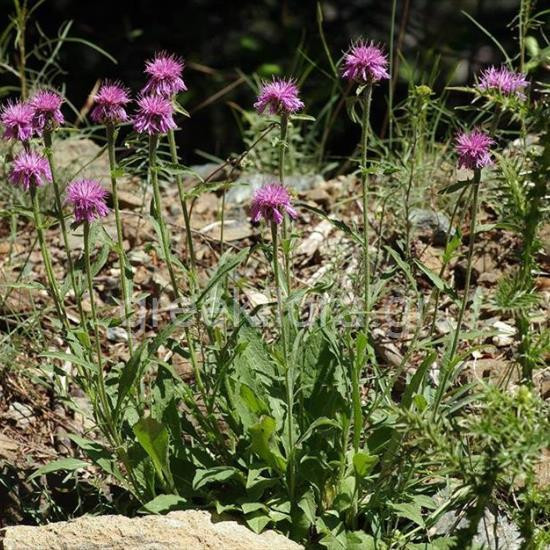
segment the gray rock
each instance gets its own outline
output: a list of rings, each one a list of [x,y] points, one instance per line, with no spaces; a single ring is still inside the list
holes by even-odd
[[[234,521],[222,521],[214,520],[206,511],[189,510],[172,512],[164,516],[148,516],[130,519],[122,516],[85,516],[72,521],[55,523],[39,527],[19,526],[6,528],[2,542],[4,550],[163,550],[216,550],[220,549],[233,550],[299,550],[303,547],[270,530],[258,535]]]
[[[71,179],[78,175],[78,178],[93,178],[98,179],[102,182],[107,182],[110,175],[110,169],[108,157],[106,151],[101,152],[101,148],[90,139],[77,137],[71,137],[66,139],[55,139],[53,146],[53,152],[57,168],[63,179]]]
[[[446,238],[450,228],[450,221],[446,214],[427,209],[413,208],[409,213],[409,223],[411,224],[413,231],[417,233],[421,236],[426,236],[430,237],[434,244],[441,246],[445,244]],[[453,229],[452,234],[456,231]]]

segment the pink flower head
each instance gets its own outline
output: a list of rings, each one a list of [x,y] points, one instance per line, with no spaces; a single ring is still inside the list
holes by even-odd
[[[98,92],[94,97],[95,104],[90,116],[94,122],[102,124],[114,124],[127,121],[128,117],[125,108],[126,104],[130,102],[130,97],[128,89],[118,82],[103,82]]]
[[[175,129],[176,125],[173,118],[173,106],[171,100],[161,95],[147,95],[138,98],[138,111],[133,121],[135,130],[139,133],[146,133],[151,135],[167,133],[170,129]]]
[[[4,128],[3,139],[16,139],[24,142],[29,140],[32,136],[33,132],[33,109],[28,103],[20,102],[8,102],[2,109],[0,115],[0,121]]]
[[[9,173],[9,179],[12,184],[21,186],[26,192],[32,187],[40,187],[53,180],[49,165],[47,160],[36,152],[24,150],[16,156],[13,161],[11,169]]]
[[[87,179],[71,182],[67,188],[67,195],[66,202],[72,204],[74,208],[75,222],[91,222],[95,219],[106,216],[109,211],[106,203],[107,192],[98,181]]]
[[[291,204],[291,197],[286,187],[279,183],[272,183],[261,186],[255,193],[252,200],[251,209],[251,216],[252,222],[257,222],[262,218],[267,221],[272,221],[278,224],[282,223],[285,212],[293,219],[297,218],[297,213]]]
[[[54,128],[64,123],[64,117],[60,109],[64,100],[58,93],[48,90],[39,90],[31,99],[29,103],[33,111],[33,123],[34,129],[39,136],[46,130]]]
[[[180,58],[174,55],[164,52],[160,52],[155,54],[154,58],[146,62],[145,67],[145,72],[149,75],[149,79],[143,90],[143,94],[157,94],[170,97],[181,91],[186,91],[187,88],[181,76],[184,66],[184,61]]]
[[[270,82],[264,82],[254,106],[258,113],[262,114],[267,107],[269,114],[291,114],[301,110],[305,106],[298,96],[298,89],[293,79],[274,79]]]
[[[480,169],[493,163],[492,162],[490,151],[490,146],[495,142],[490,136],[478,129],[468,132],[460,132],[456,139],[456,150],[459,156],[458,166],[472,169]]]
[[[520,98],[524,98],[523,90],[527,87],[529,83],[523,73],[516,73],[503,66],[499,68],[492,66],[482,72],[481,77],[478,84],[478,88],[483,91],[489,91],[494,90],[499,92],[504,95],[510,95],[514,94]]]
[[[387,57],[383,50],[372,42],[367,42],[360,40],[351,45],[344,57],[342,74],[344,78],[362,84],[372,83],[389,78]]]

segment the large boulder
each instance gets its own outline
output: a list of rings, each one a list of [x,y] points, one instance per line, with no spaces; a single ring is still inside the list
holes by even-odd
[[[86,516],[67,522],[60,522],[38,527],[24,526],[7,527],[0,535],[0,547],[4,550],[164,550],[299,550],[303,547],[272,531],[267,531],[258,535],[234,521],[218,521],[205,511],[189,510],[172,512],[164,516],[148,516],[129,519],[122,516]]]

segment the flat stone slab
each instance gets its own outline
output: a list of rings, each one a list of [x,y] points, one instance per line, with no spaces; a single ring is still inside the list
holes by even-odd
[[[146,516],[135,518],[129,518],[122,516],[86,516],[67,522],[60,522],[38,527],[24,526],[9,527],[0,532],[0,547],[5,550],[166,550],[300,550],[302,546],[273,531],[267,531],[258,535],[234,521],[216,521],[208,512],[195,510],[172,512],[164,516]]]

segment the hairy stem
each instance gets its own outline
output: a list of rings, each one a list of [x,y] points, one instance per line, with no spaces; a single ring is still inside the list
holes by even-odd
[[[52,265],[51,258],[45,240],[41,214],[38,199],[38,194],[35,186],[31,186],[30,190],[32,202],[33,214],[40,248],[46,272],[50,293],[53,299],[58,316],[67,330],[70,330],[64,305],[60,297],[59,292]]]
[[[69,242],[65,218],[63,212],[63,207],[59,185],[57,178],[56,169],[53,156],[52,143],[52,135],[50,131],[45,131],[43,136],[44,142],[45,152],[50,168],[55,197],[56,213],[61,228],[64,246],[67,258],[68,265],[71,284],[74,294],[82,326],[85,324],[85,315],[82,306],[81,297],[76,283],[76,279],[74,269],[74,264],[72,259],[70,243]]]
[[[162,248],[165,261],[168,269],[171,283],[176,300],[179,306],[181,299],[181,294],[176,279],[171,257],[169,238],[162,214],[160,191],[158,179],[157,154],[158,136],[152,135],[149,142],[149,167],[151,182],[153,187],[155,208],[154,207],[156,221],[159,227]],[[195,380],[202,394],[204,394],[204,386],[198,365],[196,359],[194,345],[189,328],[186,323],[184,330],[189,349],[191,362],[193,367]],[[206,403],[206,395],[203,396]]]
[[[288,133],[288,114],[282,114],[280,122],[279,167],[279,179],[281,184],[284,185],[285,173],[285,159],[287,144],[286,142]],[[282,242],[285,280],[288,294],[290,293],[291,283],[290,263],[291,263],[289,238],[288,231],[288,221],[286,216],[284,216],[282,226]]]
[[[286,398],[287,404],[288,453],[288,458],[287,465],[289,494],[291,502],[293,502],[294,496],[294,445],[293,406],[294,396],[292,371],[290,367],[287,344],[286,333],[284,309],[280,281],[278,257],[278,240],[277,225],[272,221],[271,226],[273,265],[277,302],[280,332],[281,342],[283,350],[283,357],[285,372]]]
[[[124,309],[126,324],[126,328],[128,335],[128,344],[130,355],[133,353],[133,341],[131,315],[132,316],[131,298],[128,287],[126,277],[126,270],[130,267],[127,265],[123,242],[124,239],[119,206],[117,183],[117,167],[115,150],[116,134],[113,124],[107,124],[106,129],[108,149],[110,168],[113,203],[116,225],[118,250],[120,273],[120,281],[123,298]]]
[[[372,85],[367,85],[363,94],[363,111],[362,122],[361,147],[360,170],[362,193],[363,221],[363,279],[364,285],[363,294],[364,310],[365,334],[368,335],[370,315],[370,266],[368,246],[369,241],[368,202],[367,154],[369,127],[369,120],[372,92]]]
[[[197,265],[191,229],[190,216],[185,196],[185,192],[181,175],[177,172],[176,176],[176,180],[181,208],[183,213],[188,251],[190,261],[193,284],[196,284],[197,270]],[[175,164],[179,163],[177,148],[174,131],[170,130],[168,133],[168,137],[172,162]]]
[[[446,364],[442,370],[442,377],[438,387],[433,409],[433,417],[435,417],[452,373],[454,360],[460,338],[461,327],[469,297],[475,239],[475,234],[479,195],[479,190],[481,179],[481,170],[475,168],[473,182],[473,198],[471,207],[471,211],[469,237],[469,246],[467,260],[465,287],[457,321],[457,325],[454,333],[450,351],[446,360]]]
[[[83,226],[84,238],[84,256],[87,284],[89,296],[91,312],[91,319],[93,326],[94,335],[97,360],[97,389],[99,400],[101,404],[101,414],[104,424],[106,432],[114,439],[114,430],[112,426],[112,420],[111,409],[107,395],[104,376],[103,361],[101,348],[101,344],[94,293],[90,255],[90,225],[88,221],[85,221]]]

